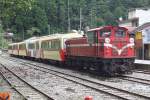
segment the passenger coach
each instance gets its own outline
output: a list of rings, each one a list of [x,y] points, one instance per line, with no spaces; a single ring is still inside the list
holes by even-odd
[[[63,61],[65,60],[65,56],[66,50],[65,41],[69,39],[74,38],[82,37],[82,34],[80,34],[77,32],[71,32],[73,33],[61,34],[55,34],[39,37],[33,37],[24,41],[16,43],[9,44],[9,54],[15,56],[23,57],[32,59],[37,59],[53,61]]]
[[[41,59],[48,59],[58,61],[65,61],[65,57],[66,49],[65,41],[72,38],[77,38],[82,37],[82,35],[76,32],[75,33],[61,34],[56,34],[49,36],[44,37],[40,39],[41,47]]]

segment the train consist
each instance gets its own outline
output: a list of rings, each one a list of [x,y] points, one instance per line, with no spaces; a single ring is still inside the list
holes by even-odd
[[[18,43],[13,43],[9,45],[9,54],[15,56],[19,57],[23,57],[33,59],[37,59],[44,60],[61,64],[65,64],[66,66],[73,67],[84,70],[88,70],[100,73],[101,74],[112,76],[114,75],[123,74],[130,71],[134,61],[135,55],[134,42],[134,38],[131,38],[127,29],[123,27],[107,26],[103,26],[105,27],[101,27],[93,29],[88,30],[86,34],[82,35],[77,32],[65,34],[57,34],[39,37],[32,38]]]

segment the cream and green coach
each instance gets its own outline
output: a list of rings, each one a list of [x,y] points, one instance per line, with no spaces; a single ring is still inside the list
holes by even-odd
[[[72,38],[82,37],[82,34],[80,34],[77,32],[72,33],[74,32],[70,33],[64,34],[55,34],[44,37],[40,39],[41,47],[41,59],[46,59],[58,61],[64,61],[65,59],[65,51],[66,53],[65,49],[66,49],[65,41]]]

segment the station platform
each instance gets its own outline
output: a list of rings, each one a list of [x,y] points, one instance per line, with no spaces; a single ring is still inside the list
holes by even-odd
[[[150,60],[141,60],[135,59],[135,62],[133,63],[138,64],[143,64],[150,65]]]
[[[150,69],[150,60],[143,60],[135,59],[134,65],[135,63],[135,68],[139,68]]]

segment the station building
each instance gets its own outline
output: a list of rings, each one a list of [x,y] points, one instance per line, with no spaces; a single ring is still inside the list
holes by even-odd
[[[120,19],[118,25],[119,23],[119,26],[127,27],[125,26],[132,27],[137,27],[142,25],[148,22],[150,22],[150,8],[132,8],[134,9],[129,9],[128,12],[128,18],[125,20],[124,21],[121,17]]]
[[[136,28],[133,32],[135,35],[135,36],[136,42],[137,40],[136,44],[137,48],[136,46],[136,55],[138,59],[149,60],[150,60],[150,22],[146,23]],[[136,35],[138,35],[138,33],[141,33],[141,39],[140,40],[142,41],[138,42],[139,41],[139,37],[137,36]]]
[[[146,60],[150,60],[150,8],[133,8],[135,9],[130,9],[128,13],[128,19],[124,20],[120,19],[122,20],[119,20],[118,24],[120,25],[118,26],[121,26],[129,28],[131,27],[134,28],[132,31],[129,31],[133,34],[135,34],[136,44],[136,58],[139,59]]]

